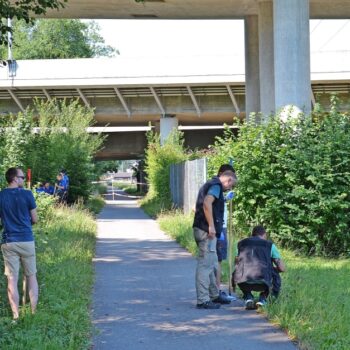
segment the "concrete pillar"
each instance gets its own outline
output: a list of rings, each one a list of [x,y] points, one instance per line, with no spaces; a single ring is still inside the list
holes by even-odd
[[[311,109],[311,95],[310,91],[311,87],[310,74],[310,43],[309,20],[309,0],[274,0],[273,5],[274,37],[274,54],[275,76],[275,105],[276,111],[285,108],[289,109],[292,104],[306,113],[310,113]]]
[[[258,19],[259,27],[259,61],[260,83],[260,109],[263,115],[268,116],[275,111],[275,92],[274,69],[274,53],[273,18],[273,5],[272,0],[260,0],[259,5]]]
[[[245,103],[246,117],[248,120],[250,113],[261,111],[260,110],[260,94],[259,71],[259,48],[258,25],[258,16],[254,15],[245,17],[245,75],[246,99]]]
[[[162,115],[160,119],[160,140],[161,144],[164,144],[165,141],[170,134],[173,130],[178,128],[178,120],[175,115]]]

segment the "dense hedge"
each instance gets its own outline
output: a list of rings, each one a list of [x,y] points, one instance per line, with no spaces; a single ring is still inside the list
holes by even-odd
[[[257,126],[249,123],[241,125],[238,138],[228,131],[225,136],[217,141],[213,148],[214,152],[209,159],[210,169],[217,169],[219,165],[232,156],[239,180],[235,202],[235,220],[240,230],[246,233],[250,227],[258,223],[264,224],[272,237],[285,246],[311,254],[340,256],[350,254],[350,236],[349,232],[350,218],[349,212],[350,204],[350,119],[348,115],[339,113],[334,102],[330,114],[325,116],[315,114],[312,119],[301,115],[296,118],[290,118],[284,122],[278,117],[273,118],[266,124]]]

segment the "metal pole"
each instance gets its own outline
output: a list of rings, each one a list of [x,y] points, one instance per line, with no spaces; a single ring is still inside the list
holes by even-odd
[[[229,261],[229,274],[228,278],[229,290],[229,295],[231,295],[233,290],[232,289],[231,276],[232,278],[232,263],[233,259],[232,259],[234,239],[233,234],[233,222],[232,218],[233,206],[232,200],[230,200],[229,204],[229,208],[228,227],[228,241]]]
[[[13,57],[12,56],[12,34],[9,30],[8,32],[8,60],[11,61],[12,61]],[[12,22],[10,18],[8,18],[7,23],[8,27],[11,28],[12,28]]]
[[[114,180],[114,176],[112,179],[112,198],[114,202],[114,186],[113,182]]]

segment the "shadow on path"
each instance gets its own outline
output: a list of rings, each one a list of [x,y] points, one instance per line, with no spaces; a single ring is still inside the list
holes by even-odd
[[[93,298],[93,322],[97,330],[94,339],[94,349],[136,350],[141,349],[160,350],[191,349],[278,350],[291,350],[295,348],[284,333],[274,327],[254,311],[248,312],[244,310],[240,301],[233,303],[218,310],[196,310],[195,305],[195,290],[194,286],[195,260],[191,255],[159,230],[158,225],[138,208],[136,202],[127,200],[110,203],[105,207],[98,220],[98,236],[95,259],[96,279]]]

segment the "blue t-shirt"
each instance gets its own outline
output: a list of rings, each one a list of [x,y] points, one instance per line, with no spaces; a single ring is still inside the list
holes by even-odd
[[[271,258],[274,259],[281,259],[281,257],[280,253],[277,248],[275,244],[273,243],[271,247]],[[235,255],[237,258],[239,254],[238,253],[238,242],[235,246]]]
[[[63,178],[64,178],[66,182],[67,188],[68,189],[70,184],[70,180],[68,175],[64,175]]]
[[[3,226],[2,241],[3,243],[22,242],[29,242],[34,240],[32,229],[30,210],[37,208],[34,197],[31,191],[20,188],[5,188],[0,193],[0,216]]]
[[[45,188],[47,187],[44,188],[44,193],[46,193],[52,195],[54,194],[54,187],[52,186],[48,186],[50,187]]]
[[[67,191],[68,187],[68,181],[66,177],[64,177],[59,181],[58,185],[63,187],[64,188],[60,190],[64,191]]]
[[[211,195],[216,198],[219,198],[220,194],[220,190],[221,190],[219,185],[214,185],[210,187],[207,194],[210,195]],[[223,227],[224,229],[227,228],[228,214],[227,206],[225,202],[224,207],[224,212],[223,223]],[[223,240],[225,239],[224,236],[223,232],[222,231],[219,240]]]

